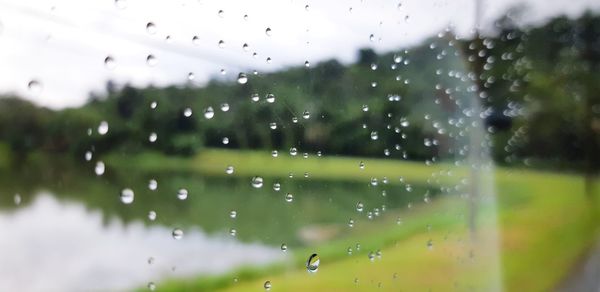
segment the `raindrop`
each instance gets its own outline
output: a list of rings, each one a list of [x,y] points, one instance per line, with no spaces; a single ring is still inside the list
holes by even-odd
[[[280,191],[281,189],[281,184],[279,183],[274,183],[273,188],[274,191]]]
[[[129,188],[126,188],[121,191],[120,200],[125,204],[131,204],[134,200],[134,194],[133,190]]]
[[[225,48],[225,42],[223,40],[219,40],[218,45],[219,48]]]
[[[218,16],[222,18],[223,16],[224,18],[224,11],[223,10],[219,10],[217,14],[218,14]]]
[[[109,125],[108,122],[104,121],[101,121],[97,129],[98,134],[103,135],[107,134],[109,129]]]
[[[364,112],[368,112],[369,110],[369,106],[365,104],[365,105],[362,106],[362,111]]]
[[[158,62],[157,58],[154,55],[150,54],[148,55],[147,56],[146,61],[147,65],[151,66],[155,66]]]
[[[222,103],[220,109],[221,107],[221,111],[225,112],[229,111],[230,107],[228,103]]]
[[[356,222],[352,219],[349,219],[348,226],[351,228],[353,228],[355,223]]]
[[[150,132],[149,139],[148,137],[149,142],[153,143],[156,142],[157,138],[157,134],[153,132],[151,134]]]
[[[307,110],[306,109],[303,113],[302,117],[305,119],[309,119],[310,117],[310,112]]]
[[[191,108],[185,108],[183,114],[186,117],[190,117],[193,113]]]
[[[368,257],[370,261],[374,261],[375,257],[375,255],[372,251],[368,253]]]
[[[314,254],[313,254],[308,258],[306,266],[308,272],[314,273],[317,272],[320,264],[320,258],[316,253]]]
[[[189,81],[191,81],[195,79],[195,76],[193,72],[189,72],[188,75],[188,77],[187,77]]]
[[[430,250],[434,249],[433,248],[433,242],[430,238],[427,242],[427,248]]]
[[[111,56],[107,56],[104,60],[105,67],[110,70],[114,69],[116,67],[116,63],[113,57]]]
[[[150,34],[152,35],[156,33],[157,32],[157,28],[155,24],[152,22],[148,22],[146,25],[146,31]]]
[[[183,239],[182,238],[184,234],[182,230],[178,228],[174,228],[176,229],[173,229],[172,233],[172,237],[177,240]]]
[[[294,123],[298,123],[298,118],[296,117],[292,117],[292,122]]]
[[[154,211],[149,211],[148,215],[148,219],[152,221],[154,221],[156,219],[157,215],[158,214]]]
[[[362,202],[358,202],[356,206],[356,210],[359,212],[363,212],[364,208],[364,204]]]
[[[277,129],[277,124],[275,122],[271,122],[269,125],[269,127],[272,131],[273,130]]]
[[[177,194],[177,198],[180,200],[186,200],[188,196],[188,192],[187,189],[181,188],[183,189],[179,189]]]
[[[153,282],[149,282],[148,285],[148,289],[151,291],[155,291],[156,287],[156,286]]]
[[[125,0],[115,0],[114,3],[117,8],[121,9],[125,9],[127,5],[127,1]]]
[[[234,170],[234,167],[232,166],[227,166],[225,172],[227,172],[225,173],[229,175],[233,174]]]
[[[307,69],[308,68],[310,67],[310,63],[307,59],[304,63],[304,65]]]
[[[275,95],[270,93],[268,95],[267,93],[266,100],[269,103],[274,103],[275,101]]]
[[[289,193],[288,192],[285,196],[285,201],[289,203],[291,203],[293,200],[293,194]]]
[[[150,107],[152,109],[156,109],[157,105],[157,103],[158,102],[155,101],[151,102]]]
[[[271,36],[272,35],[272,31],[271,28],[267,27],[265,31],[265,32],[267,36]]]
[[[15,205],[20,205],[20,204],[22,200],[21,195],[20,197],[20,193],[19,195],[18,193],[14,195],[13,200]]]
[[[233,210],[231,210],[229,214],[229,216],[231,219],[235,219],[237,216],[237,211]]]
[[[274,150],[271,152],[271,156],[275,158],[278,157],[278,151],[277,150]]]
[[[256,176],[252,178],[251,183],[252,187],[257,188],[261,188],[263,185],[263,178],[258,176]]]
[[[151,265],[153,264],[155,260],[154,257],[149,257],[147,261],[148,264]]]
[[[90,161],[91,160],[93,155],[91,151],[86,151],[85,156],[84,156],[86,161]]]
[[[284,252],[286,252],[288,248],[286,244],[284,242],[281,246],[281,250]]]
[[[375,39],[375,38],[374,34],[370,34],[369,39],[372,43]]]
[[[242,47],[242,48],[244,51],[248,51],[249,49],[249,45],[246,43],[244,43]]]
[[[289,152],[291,156],[296,156],[298,152],[296,147],[292,147]]]
[[[244,73],[239,73],[238,75],[237,82],[240,84],[246,84],[248,80],[248,78],[246,74]]]
[[[254,102],[258,102],[260,98],[260,96],[256,93],[255,93],[251,95],[251,101]]]
[[[263,286],[266,291],[269,291],[271,289],[272,285],[270,281],[266,281]]]
[[[269,65],[272,61],[272,58],[271,57],[267,57],[266,61]]]
[[[193,36],[192,41],[193,45],[199,45],[200,43],[200,38],[197,36]]]
[[[365,164],[362,160],[359,164],[359,169],[363,170],[364,168],[365,170]]]
[[[232,227],[229,231],[229,234],[233,237],[235,237],[237,234],[237,230],[233,228]]]
[[[158,185],[157,181],[154,179],[150,179],[148,185],[148,189],[153,191],[157,189]]]
[[[378,135],[377,131],[372,131],[370,135],[371,140],[376,140],[378,139]]]
[[[205,109],[204,113],[204,117],[207,119],[212,119],[214,116],[214,112],[213,108],[209,106],[209,107]]]
[[[373,63],[370,65],[371,70],[375,71],[376,69],[377,71],[378,65],[374,63]]]
[[[228,137],[224,137],[222,140],[222,143],[225,145],[229,144],[229,138]]]
[[[104,174],[105,170],[105,164],[101,161],[99,161],[96,163],[95,170],[96,175],[100,176]]]

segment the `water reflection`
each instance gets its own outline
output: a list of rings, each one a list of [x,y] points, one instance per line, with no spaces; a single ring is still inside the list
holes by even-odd
[[[269,247],[256,243],[244,243],[219,235],[208,236],[198,227],[186,227],[184,239],[177,241],[171,238],[171,229],[165,226],[149,226],[136,219],[124,224],[121,219],[113,217],[107,220],[101,211],[89,209],[81,203],[70,201],[59,200],[51,193],[43,192],[35,195],[29,205],[0,213],[0,229],[4,234],[0,239],[0,291],[118,291],[143,286],[149,281],[159,282],[163,278],[219,273],[247,264],[264,264],[284,259],[279,248]],[[154,258],[149,265],[149,257]]]

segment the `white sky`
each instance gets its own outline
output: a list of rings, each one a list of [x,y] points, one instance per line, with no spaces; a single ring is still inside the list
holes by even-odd
[[[474,23],[474,0],[403,0],[400,9],[397,1],[373,0],[316,1],[237,0],[215,1],[189,0],[156,1],[142,0],[119,0],[125,7],[121,8],[112,0],[0,0],[0,93],[16,93],[41,105],[56,108],[83,105],[91,91],[101,92],[109,78],[120,84],[129,82],[137,86],[179,84],[186,83],[189,71],[194,73],[196,83],[201,84],[212,78],[232,79],[241,71],[248,72],[256,68],[259,72],[276,70],[286,66],[298,65],[307,60],[313,63],[333,57],[345,62],[354,60],[358,48],[369,46],[381,52],[408,46],[436,33],[452,23],[460,34],[468,34]],[[484,20],[494,20],[508,8],[519,3],[526,3],[530,8],[524,16],[524,21],[535,22],[560,13],[576,15],[588,8],[598,11],[600,0],[487,0],[484,6]],[[103,63],[108,54],[116,60],[116,67],[110,71]],[[148,53],[157,56],[158,64],[152,68],[145,63]],[[42,86],[41,92],[28,90],[28,82],[38,80]],[[157,33],[149,34],[145,29],[148,22],[156,23]],[[194,45],[191,40],[194,35],[199,37],[199,45]],[[225,40],[226,48],[218,48],[218,40]],[[244,43],[251,45],[248,52],[241,50]],[[164,41],[167,34],[173,38],[171,44]],[[271,37],[264,34],[267,27],[272,29]],[[269,65],[265,60],[269,56],[274,60]],[[370,34],[374,34],[376,41],[369,41]],[[252,58],[252,52],[258,52],[258,58]],[[224,75],[219,73],[222,68],[228,72]],[[219,10],[225,11],[221,18],[218,14]]]

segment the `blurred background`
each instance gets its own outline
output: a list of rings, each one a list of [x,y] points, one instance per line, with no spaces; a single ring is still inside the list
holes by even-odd
[[[352,0],[348,1],[262,1],[0,0],[0,232],[0,291],[562,291],[598,291],[600,287],[600,184],[600,2],[591,0],[415,1]]]

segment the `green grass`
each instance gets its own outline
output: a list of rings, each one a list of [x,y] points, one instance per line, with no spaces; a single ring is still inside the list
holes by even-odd
[[[397,210],[389,210],[381,220],[359,226],[347,234],[324,244],[288,252],[289,261],[264,267],[248,267],[225,275],[200,277],[193,279],[175,279],[159,283],[160,291],[261,291],[264,281],[270,280],[273,285],[272,291],[370,291],[381,285],[385,290],[402,291],[444,291],[456,289],[495,290],[501,281],[502,288],[508,291],[550,291],[569,273],[571,268],[597,238],[598,203],[584,194],[584,181],[580,175],[498,168],[494,172],[497,207],[485,206],[481,208],[477,240],[471,242],[465,222],[467,201],[454,197],[441,198],[428,205],[419,206],[403,217],[404,225],[395,224]],[[452,167],[442,164],[427,166],[422,163],[339,157],[291,157],[286,154],[274,159],[269,153],[219,150],[207,150],[192,159],[167,159],[155,154],[145,154],[129,158],[109,159],[109,164],[126,165],[151,172],[165,170],[199,172],[208,175],[223,175],[226,165],[234,165],[238,176],[284,176],[291,172],[298,175],[308,171],[312,179],[366,181],[372,177],[389,177],[394,184],[399,176],[412,183],[423,183],[435,172]],[[317,274],[308,274],[303,267],[304,259],[315,250],[321,255],[322,265]],[[372,262],[367,259],[367,252],[381,249],[383,257]],[[362,250],[347,256],[346,248],[361,242]],[[434,249],[426,249],[426,241],[433,239]],[[358,164],[362,159],[367,167],[360,171]],[[494,212],[498,214],[498,222],[489,220]],[[453,177],[464,175],[467,170],[460,170]],[[433,227],[430,232],[424,228],[428,223]],[[597,187],[593,197],[598,198],[599,192]]]

